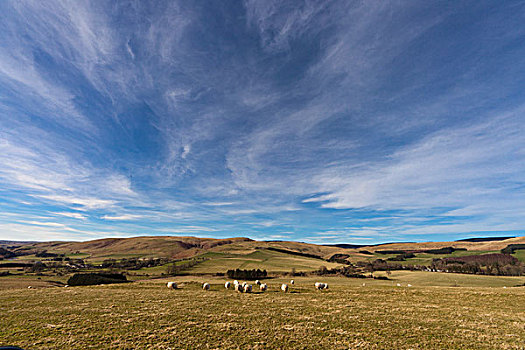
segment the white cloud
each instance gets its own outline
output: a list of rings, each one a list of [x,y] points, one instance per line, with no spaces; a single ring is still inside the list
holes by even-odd
[[[68,195],[35,195],[35,197],[44,199],[60,203],[79,206],[78,210],[86,210],[95,209],[108,208],[113,207],[117,202],[113,200],[102,199],[94,197],[79,197]]]
[[[105,220],[120,221],[126,221],[139,219],[145,217],[142,215],[125,214],[123,215],[117,215],[115,216],[105,215],[101,218]]]
[[[86,220],[88,217],[84,214],[83,214],[76,212],[55,212],[51,214],[53,214],[61,216],[73,218],[82,220]]]

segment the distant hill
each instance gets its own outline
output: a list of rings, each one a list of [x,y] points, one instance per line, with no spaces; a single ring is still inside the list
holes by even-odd
[[[499,241],[513,238],[517,238],[514,236],[510,236],[506,237],[492,237],[472,238],[462,239],[455,241],[458,242],[480,242],[495,241]]]
[[[371,245],[350,244],[346,244],[343,243],[339,244],[327,244],[323,246],[334,247],[336,247],[346,249],[356,249],[368,247],[382,246],[384,245],[393,244],[395,243],[382,243]],[[395,242],[398,243],[402,243],[406,244],[411,243],[417,243],[415,242]]]
[[[289,241],[257,241],[243,237],[220,239],[188,237],[162,236],[146,236],[144,237],[120,238],[110,238],[81,242],[37,242],[23,243],[15,249],[9,249],[26,255],[44,251],[59,254],[73,255],[94,260],[102,260],[110,258],[119,259],[129,257],[163,257],[177,259],[188,258],[207,253],[213,253],[243,255],[251,254],[262,249],[284,252],[299,257],[316,257],[327,260],[335,254],[343,254],[354,257],[358,260],[363,258],[363,250],[373,253],[380,250],[424,250],[450,247],[472,251],[497,251],[506,247],[510,244],[525,244],[525,237],[504,238],[498,237],[492,240],[482,239],[470,239],[452,242],[424,242],[420,243],[410,242],[373,245],[344,244],[320,245]]]
[[[33,243],[37,243],[34,241],[18,241],[4,240],[0,240],[0,246],[7,246],[5,245],[14,246],[19,246]]]

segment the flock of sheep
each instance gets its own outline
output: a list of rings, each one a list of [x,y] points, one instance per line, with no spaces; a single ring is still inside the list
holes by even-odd
[[[241,293],[251,293],[253,289],[252,285],[245,282],[240,283],[240,282],[236,280],[232,283],[228,281],[224,284],[225,289],[230,289],[232,286],[235,291]],[[256,279],[255,283],[259,288],[260,292],[265,292],[268,288],[267,284],[263,283]],[[328,289],[328,284],[326,283],[316,282],[314,285],[317,290],[321,290]],[[285,293],[289,291],[289,284],[283,283],[280,289]],[[177,289],[177,282],[168,282],[167,287],[171,289]],[[210,283],[203,283],[202,288],[204,290],[209,290],[211,286]],[[294,285],[294,280],[290,280],[290,285]]]

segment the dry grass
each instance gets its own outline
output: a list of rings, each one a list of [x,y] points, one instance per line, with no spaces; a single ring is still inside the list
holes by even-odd
[[[29,349],[129,349],[133,348],[164,349],[235,349],[239,348],[292,349],[346,349],[350,348],[379,349],[522,349],[525,342],[525,288],[506,288],[395,287],[380,281],[367,281],[339,278],[329,278],[330,290],[325,292],[314,291],[312,284],[317,279],[299,278],[291,293],[284,294],[277,290],[282,280],[269,280],[270,291],[263,294],[238,294],[221,286],[224,280],[212,280],[212,289],[208,292],[200,290],[200,280],[188,277],[180,280],[182,288],[178,290],[168,290],[163,281],[148,281],[130,284],[109,286],[0,291],[0,305],[4,316],[0,320],[0,345],[15,344]]]

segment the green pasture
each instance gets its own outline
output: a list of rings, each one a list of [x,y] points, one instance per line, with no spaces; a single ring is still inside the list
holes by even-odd
[[[259,269],[274,273],[291,272],[293,268],[297,271],[311,271],[316,270],[323,266],[330,268],[336,267],[342,265],[321,260],[262,249],[248,254],[235,254],[231,253],[209,252],[198,256],[203,257],[208,259],[187,270],[188,273],[224,273],[230,269]]]

